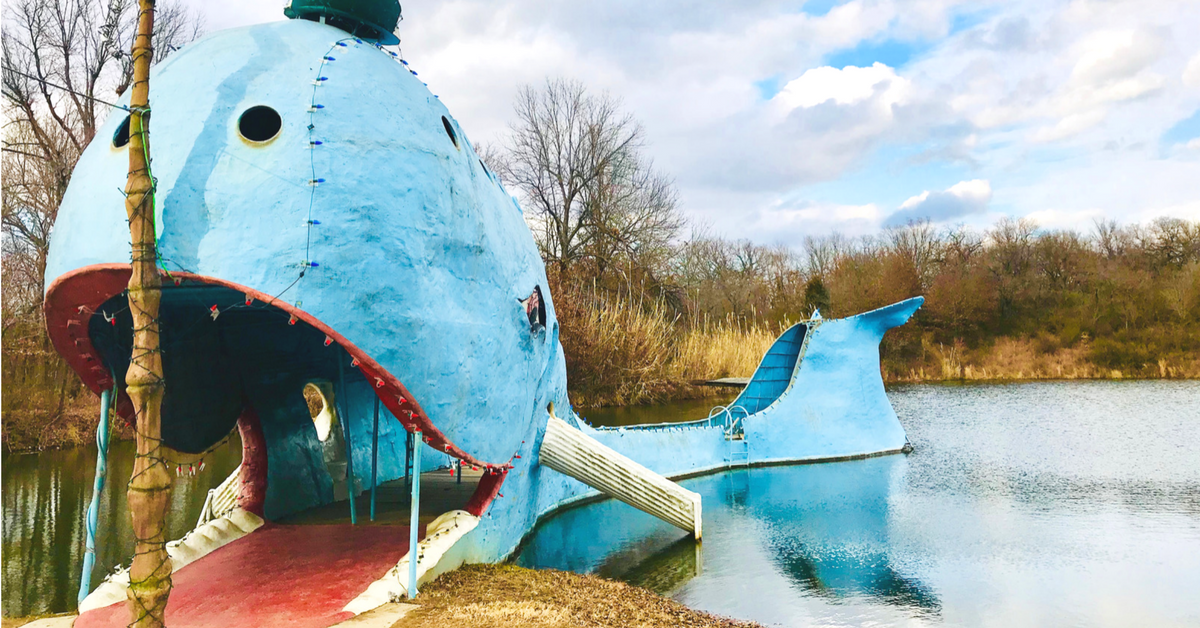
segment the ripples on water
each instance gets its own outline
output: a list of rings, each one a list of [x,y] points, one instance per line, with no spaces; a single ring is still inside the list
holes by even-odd
[[[741,470],[687,480],[683,485],[704,495],[705,539],[701,547],[667,524],[612,500],[566,511],[541,525],[515,560],[522,565],[565,569],[617,578],[670,595],[690,606],[769,624],[840,626],[1153,626],[1200,626],[1200,382],[1082,382],[960,386],[903,386],[888,392],[916,449],[914,454],[840,463]],[[3,458],[3,607],[5,616],[72,610],[83,548],[82,515],[90,495],[94,448]],[[116,443],[102,511],[102,537],[95,583],[107,568],[127,561],[132,549],[123,489],[132,465],[131,443]],[[210,458],[203,476],[176,484],[171,525],[174,538],[192,527],[206,493],[237,465],[241,446],[234,442]],[[688,403],[685,407],[588,416],[594,422],[702,418],[707,409]]]
[[[569,511],[542,524],[517,557],[518,564],[592,572],[647,586],[699,609],[781,625],[918,625],[991,626],[1200,625],[1200,382],[1059,382],[977,386],[903,386],[888,392],[916,449],[914,454],[840,463],[741,470],[683,482],[704,497],[705,540],[699,548],[668,525],[611,500]]]

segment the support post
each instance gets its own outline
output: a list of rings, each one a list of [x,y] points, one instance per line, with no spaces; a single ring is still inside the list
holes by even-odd
[[[420,466],[421,434],[419,430],[411,433],[413,437],[413,475],[410,506],[410,528],[408,598],[413,599],[417,594],[417,564],[419,559],[418,546],[419,510],[420,486]]]
[[[379,422],[379,417],[380,399],[376,395],[374,404],[372,451],[371,482],[370,507],[370,520],[374,522],[376,514],[376,496],[377,474],[378,452]]]
[[[136,434],[136,455],[127,491],[127,499],[135,545],[133,559],[129,571],[128,606],[131,620],[129,625],[135,628],[159,628],[164,625],[166,608],[172,585],[172,562],[166,550],[166,519],[170,504],[172,478],[165,462],[161,414],[165,385],[160,339],[159,311],[161,290],[156,239],[154,199],[155,185],[151,172],[148,126],[150,117],[149,86],[154,20],[155,0],[139,0],[136,31],[130,56],[133,66],[129,112],[128,175],[124,192],[131,246],[131,273],[126,294],[134,325],[130,363],[126,376],[126,392],[130,398]]]
[[[343,352],[338,353],[338,390],[335,396],[338,412],[339,422],[342,426],[344,439],[346,444],[347,464],[347,485],[351,524],[356,526],[355,488],[353,466],[353,453],[351,439],[350,420],[346,412],[347,404],[344,374],[344,367]]]
[[[412,460],[413,444],[413,433],[406,431],[405,454],[405,474],[404,478],[406,491],[410,488]]]
[[[110,432],[109,425],[109,415],[112,396],[116,387],[115,378],[113,389],[102,391],[100,416],[96,438],[98,448],[96,468],[92,498],[86,513],[85,523],[86,533],[86,552],[84,558],[80,587],[77,601],[81,604],[90,592],[90,581],[96,558],[96,549],[95,545],[98,528],[98,511],[107,473],[107,455]]]

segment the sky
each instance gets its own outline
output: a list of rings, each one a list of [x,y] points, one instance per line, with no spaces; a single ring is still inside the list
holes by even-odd
[[[677,183],[681,208],[693,224],[715,235],[797,247],[808,235],[863,235],[924,218],[939,226],[985,228],[1004,216],[1033,218],[1040,226],[1089,232],[1098,218],[1141,224],[1163,215],[1200,221],[1200,2],[1149,0],[910,0],[685,1],[411,0],[403,3],[400,50],[475,142],[500,142],[514,118],[512,104],[518,87],[556,77],[574,78],[618,98],[645,127],[648,156]],[[204,15],[208,31],[284,18],[280,0],[184,0]]]

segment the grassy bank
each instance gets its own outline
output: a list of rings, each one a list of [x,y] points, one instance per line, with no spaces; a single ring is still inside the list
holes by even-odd
[[[1200,379],[1200,352],[1184,350],[1156,352],[1149,354],[1145,345],[1107,341],[1093,342],[1086,339],[1071,346],[1061,346],[1053,339],[1035,338],[1000,338],[985,346],[969,348],[960,343],[947,345],[924,339],[920,360],[883,360],[883,375],[886,382],[1007,381],[1038,380],[1119,379]]]
[[[580,407],[648,404],[720,394],[716,389],[691,385],[696,380],[751,376],[766,350],[791,321],[778,324],[740,322],[732,317],[684,323],[673,317],[661,302],[566,289],[557,303],[559,317],[573,403]],[[997,381],[1150,378],[1200,378],[1200,335],[1184,329],[1130,331],[1095,340],[1077,329],[1073,333],[999,337],[969,345],[962,341],[939,342],[937,333],[924,329],[920,311],[913,321],[888,333],[881,347],[882,376],[888,382]]]
[[[597,577],[552,570],[531,570],[509,565],[470,565],[441,576],[421,591],[416,601],[419,607],[404,617],[394,628],[416,628],[452,626],[482,628],[520,626],[554,628],[657,627],[753,627],[759,624],[720,617],[694,610],[644,589]]]
[[[578,292],[558,307],[572,402],[579,408],[650,404],[728,394],[728,390],[692,385],[697,380],[751,376],[763,354],[787,325],[751,324],[731,318],[683,325],[671,317],[661,303]],[[1067,340],[1048,334],[1026,337],[1002,337],[971,347],[962,342],[937,342],[934,334],[922,331],[917,320],[888,334],[881,349],[883,379],[889,383],[1157,378],[1200,379],[1200,338],[1175,333],[1168,342],[1152,330],[1096,340],[1083,335]],[[78,383],[59,378],[57,387],[46,386],[37,377],[5,378],[4,447],[12,452],[88,444],[94,440],[99,401]],[[115,421],[114,438],[132,438],[132,431]]]

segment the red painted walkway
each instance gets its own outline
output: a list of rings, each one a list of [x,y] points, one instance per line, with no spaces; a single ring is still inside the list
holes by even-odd
[[[353,616],[340,610],[371,583],[384,575],[408,551],[408,526],[290,525],[268,525],[219,549],[176,572],[165,619],[171,628],[255,628],[281,626],[301,628],[324,628]],[[74,624],[76,628],[117,628],[129,624],[128,606],[120,603],[85,613]]]

